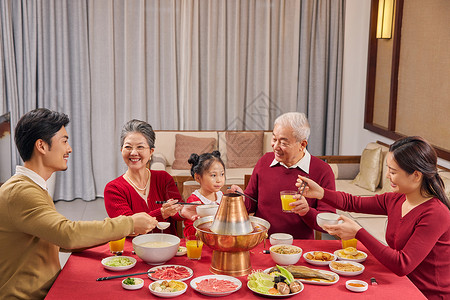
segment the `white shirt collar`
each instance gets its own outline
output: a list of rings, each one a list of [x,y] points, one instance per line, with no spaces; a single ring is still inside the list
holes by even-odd
[[[22,175],[26,176],[42,188],[47,191],[47,182],[39,175],[35,172],[23,166],[16,166],[16,171],[15,175]]]
[[[203,196],[199,191],[200,190],[196,190],[192,193],[200,199],[203,204],[220,204],[223,194],[221,191],[216,192],[217,201],[213,201]]]
[[[280,162],[275,159],[274,159],[270,165],[270,167],[272,167],[278,164],[279,164],[285,167],[286,168],[299,168],[308,174],[309,174],[310,164],[311,160],[311,156],[309,152],[305,149],[304,155],[298,162],[293,165],[289,167],[287,167],[284,163]]]

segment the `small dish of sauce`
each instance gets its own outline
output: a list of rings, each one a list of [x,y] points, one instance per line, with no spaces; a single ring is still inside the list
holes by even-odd
[[[350,280],[346,281],[346,288],[351,291],[356,292],[363,292],[367,290],[368,288],[368,283],[364,282],[366,281],[356,280]]]

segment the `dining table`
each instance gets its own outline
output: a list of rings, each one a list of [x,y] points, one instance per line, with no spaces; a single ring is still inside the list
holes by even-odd
[[[123,255],[137,258],[137,264],[131,269],[123,271],[112,271],[105,269],[101,263],[102,259],[111,255],[107,244],[88,249],[81,252],[72,253],[49,291],[46,299],[122,299],[141,299],[158,298],[149,292],[149,286],[153,281],[147,275],[133,276],[144,279],[144,287],[137,290],[126,290],[121,285],[123,278],[100,281],[95,280],[102,277],[142,272],[146,272],[154,266],[146,263],[134,254],[131,239],[127,237]],[[427,299],[406,276],[398,276],[383,265],[358,241],[357,249],[368,254],[367,259],[362,263],[365,267],[362,274],[354,276],[345,276],[339,275],[339,280],[331,285],[324,285],[304,283],[304,289],[292,298],[317,299],[348,299],[358,296],[365,299],[409,299]],[[176,297],[180,299],[204,299],[212,297],[201,294],[190,287],[190,281],[196,277],[212,274],[210,270],[212,251],[209,247],[204,245],[200,260],[190,260],[186,255],[174,257],[165,263],[165,265],[180,265],[193,269],[193,277],[185,281],[188,287],[185,293]],[[304,253],[311,251],[324,251],[332,253],[342,248],[341,240],[294,240],[293,244],[301,248]],[[269,254],[264,253],[270,246],[268,240],[261,243],[250,251],[250,261],[253,270],[265,270],[276,265]],[[242,283],[242,288],[231,294],[220,298],[226,299],[244,299],[267,298],[251,291],[247,286],[247,276],[237,277]],[[368,283],[368,289],[362,293],[352,292],[346,288],[346,280],[362,280]],[[307,266],[311,268],[330,271],[329,266],[317,266],[309,265],[302,256],[296,265]],[[376,284],[371,284],[371,278],[376,279]],[[181,239],[180,245],[185,245],[185,240]]]

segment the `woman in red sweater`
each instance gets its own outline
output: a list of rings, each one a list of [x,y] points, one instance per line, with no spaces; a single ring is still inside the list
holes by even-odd
[[[200,185],[200,189],[195,190],[188,198],[186,202],[197,202],[200,204],[214,204],[219,205],[223,195],[221,189],[225,183],[225,167],[224,163],[220,157],[220,151],[214,151],[211,153],[204,153],[200,155],[192,153],[188,161],[191,165],[191,175]],[[192,220],[184,220],[184,236],[194,235],[196,233],[196,229],[194,228]]]
[[[149,170],[146,166],[154,151],[155,134],[152,128],[148,123],[134,119],[125,124],[122,130],[120,140],[122,157],[128,168],[125,173],[107,184],[104,191],[104,199],[106,211],[110,217],[115,217],[121,215],[132,215],[138,212],[145,212],[159,221],[168,221],[172,224],[164,233],[176,234],[175,221],[181,221],[185,219],[182,216],[190,218],[195,216],[195,207],[184,207],[176,202],[181,200],[180,194],[171,175],[164,171]],[[167,203],[157,205],[156,201],[167,201]],[[153,231],[158,232],[158,228]]]
[[[420,137],[408,137],[392,143],[387,158],[388,173],[386,175],[390,181],[393,192],[371,197],[358,197],[342,192],[337,192],[324,189],[310,179],[299,176],[297,186],[304,180],[308,185],[304,195],[322,200],[341,210],[383,215],[388,215],[388,223],[386,231],[386,239],[388,246],[383,245],[358,224],[350,219],[342,216],[343,224],[323,227],[330,233],[345,239],[357,238],[384,265],[399,276],[406,275],[422,292],[428,299],[450,299],[450,204],[445,192],[443,182],[438,173],[437,166],[437,156],[432,146]],[[303,196],[301,200],[295,202],[294,210],[301,209],[304,203]]]

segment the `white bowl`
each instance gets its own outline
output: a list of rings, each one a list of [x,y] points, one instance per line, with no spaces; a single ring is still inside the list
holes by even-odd
[[[276,245],[280,244],[291,245],[293,242],[293,236],[289,234],[283,233],[275,233],[270,235],[270,241],[271,245]]]
[[[187,254],[187,248],[183,246],[179,246],[179,247],[177,251],[176,256],[182,256]]]
[[[121,271],[130,269],[135,266],[137,261],[135,258],[128,256],[111,256],[109,257],[103,258],[101,262],[105,269],[107,269],[113,271]],[[132,262],[130,263],[132,264],[120,266],[111,266],[107,264],[109,262],[115,259],[127,259]]]
[[[217,212],[219,205],[215,204],[211,204],[209,205],[198,205],[196,208],[196,213],[201,217],[211,216],[215,216],[216,212]]]
[[[146,234],[135,237],[132,241],[133,248],[137,256],[147,263],[153,265],[159,265],[163,264],[175,256],[179,247],[180,242],[180,238],[174,235],[169,234],[157,233],[149,233],[151,234]],[[170,246],[160,247],[150,247],[142,246],[142,244],[147,242],[167,242],[171,244]]]
[[[158,292],[153,290],[152,287],[153,287],[155,283],[159,283],[159,284],[167,280],[159,280],[154,282],[149,285],[149,289],[151,293],[157,296],[165,298],[170,298],[175,297],[181,295],[186,292],[187,288],[187,284],[181,281],[175,280],[173,280],[181,283],[184,285],[184,289],[180,291],[174,292]],[[172,280],[168,280],[166,281],[170,281]]]
[[[357,292],[363,292],[367,290],[368,288],[368,283],[364,281],[358,280],[350,280],[346,281],[346,288],[350,290],[350,291]],[[362,287],[357,287],[349,285],[351,283],[365,285]]]
[[[122,286],[124,289],[131,290],[136,290],[142,288],[144,284],[144,280],[140,278],[129,277],[132,278],[135,280],[135,284],[133,285],[128,285],[123,282],[129,278],[122,280]]]
[[[272,246],[269,248],[272,259],[278,264],[283,266],[286,265],[291,265],[296,264],[299,260],[302,254],[302,250],[301,248],[294,245],[288,245],[280,244],[278,245]],[[274,252],[275,248],[276,249],[283,246],[288,247],[288,248],[295,249],[299,250],[299,253],[291,254],[282,254]]]
[[[316,218],[317,224],[321,227],[323,227],[323,225],[336,225],[342,223],[342,220],[338,220],[339,216],[338,214],[332,213],[319,213]]]
[[[355,276],[360,274],[363,273],[363,272],[365,268],[362,264],[356,262],[348,261],[338,261],[335,263],[350,264],[359,268],[361,269],[358,271],[347,271],[336,269],[333,265],[335,264],[331,263],[329,265],[330,270],[340,275],[347,276]]]

